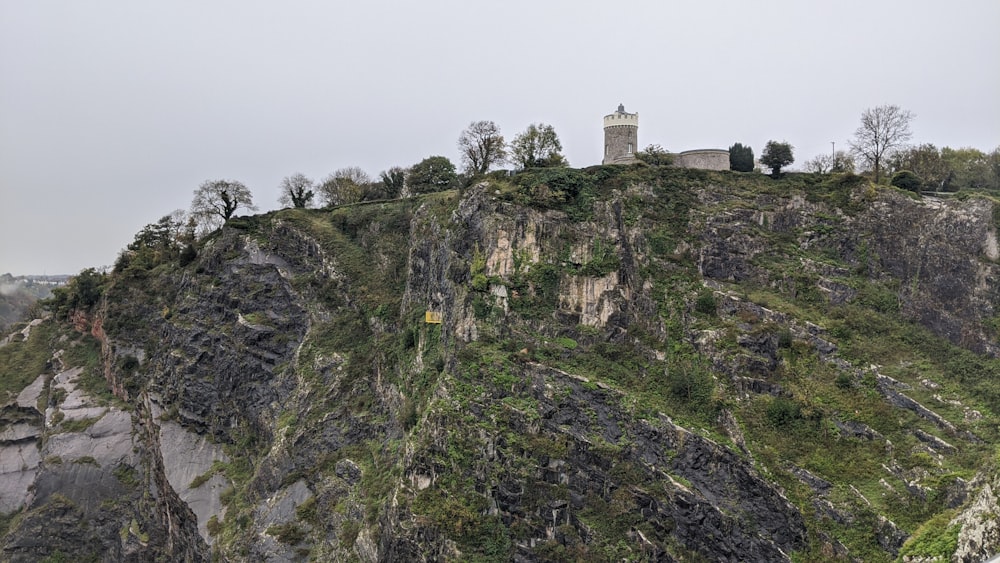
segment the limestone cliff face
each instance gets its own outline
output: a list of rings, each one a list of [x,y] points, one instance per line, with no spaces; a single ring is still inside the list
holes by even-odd
[[[671,171],[653,177],[559,197],[556,181],[519,193],[501,182],[415,199],[322,211],[290,210],[235,221],[202,243],[194,263],[114,276],[89,325],[101,345],[101,373],[116,398],[100,400],[74,386],[84,367],[54,361],[4,404],[0,424],[0,514],[0,552],[4,560],[37,560],[84,544],[96,560],[227,560],[231,561],[646,560],[785,561],[798,558],[890,560],[907,552],[903,541],[933,516],[968,505],[955,558],[994,550],[995,536],[981,516],[996,507],[987,443],[997,419],[987,395],[966,394],[948,375],[895,355],[883,366],[864,343],[875,314],[911,319],[943,338],[988,357],[997,353],[992,325],[998,300],[996,227],[990,200],[915,201],[897,193],[850,183],[826,199],[797,190],[748,189],[739,175]],[[863,472],[816,452],[823,448],[858,456]]]
[[[999,352],[994,333],[984,332],[984,324],[994,319],[1000,291],[1000,266],[993,201],[983,198],[964,200],[914,199],[899,192],[855,193],[856,205],[863,207],[854,214],[823,202],[811,202],[799,195],[786,198],[759,197],[741,202],[725,201],[726,189],[713,189],[700,195],[708,210],[701,230],[700,268],[705,277],[725,281],[753,280],[760,284],[776,286],[793,282],[787,276],[780,280],[754,262],[771,254],[770,239],[754,235],[761,228],[793,238],[801,248],[823,253],[872,278],[892,281],[902,313],[956,344],[993,356]],[[851,289],[836,282],[851,271],[800,257],[801,271],[835,302],[852,298]],[[726,209],[715,214],[711,209],[722,207]]]
[[[162,556],[196,561],[203,559],[187,507],[161,479],[156,443],[147,441],[134,413],[103,397],[95,396],[82,385],[86,369],[67,358],[67,350],[85,345],[63,337],[53,342],[57,348],[34,380],[18,394],[15,400],[3,405],[0,427],[0,513],[12,519],[13,526],[2,545],[3,561],[34,561],[73,554],[94,560],[147,561]],[[44,322],[39,318],[23,331],[26,339],[44,337],[29,333],[42,331]],[[101,378],[96,369],[89,377]]]

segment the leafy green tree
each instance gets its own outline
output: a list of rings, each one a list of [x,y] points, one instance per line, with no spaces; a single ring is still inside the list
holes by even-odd
[[[387,170],[380,173],[380,179],[382,194],[386,199],[394,199],[400,197],[405,185],[407,169],[398,167],[392,167]]]
[[[114,268],[115,273],[131,272],[131,276],[175,260],[183,256],[193,259],[195,236],[194,237],[195,223],[181,210],[177,210],[171,214],[160,218],[157,222],[146,225],[135,236],[133,241],[121,252],[116,260]]]
[[[895,173],[904,170],[912,171],[923,180],[924,188],[934,190],[941,190],[949,176],[948,162],[941,158],[941,153],[935,145],[928,143],[913,147],[909,147],[895,152],[887,159],[887,169]]]
[[[310,206],[315,194],[313,189],[314,185],[313,181],[300,173],[296,173],[291,176],[284,177],[279,187],[280,191],[279,203],[285,207],[306,208]]]
[[[258,208],[253,204],[251,192],[243,183],[233,180],[211,180],[203,182],[194,193],[194,198],[191,205],[191,213],[204,230],[213,230],[230,219],[235,212],[241,208],[254,212]]]
[[[673,156],[668,151],[658,144],[650,144],[642,151],[635,153],[635,158],[647,164],[657,166],[670,166],[673,162]]]
[[[974,148],[966,148],[952,149],[944,146],[941,151],[941,157],[948,167],[949,175],[945,182],[945,190],[956,191],[964,189],[996,189],[997,185],[990,161],[986,153]]]
[[[762,152],[760,160],[761,164],[772,169],[772,176],[776,178],[780,176],[781,168],[793,163],[794,162],[793,151],[793,146],[786,142],[780,142],[769,140]]]
[[[318,188],[325,206],[330,207],[355,203],[361,200],[371,182],[370,176],[359,167],[345,167],[337,170],[326,177]]]
[[[461,154],[464,171],[470,176],[478,176],[486,173],[491,166],[503,163],[507,157],[506,143],[494,121],[478,121],[470,124],[468,128],[463,131],[458,140],[458,147]]]
[[[987,155],[987,163],[991,173],[993,184],[991,189],[1000,190],[1000,145]]]
[[[885,105],[867,109],[861,115],[861,124],[855,132],[855,137],[850,143],[852,152],[861,159],[863,164],[869,169],[874,171],[875,183],[879,182],[882,169],[886,158],[895,150],[902,147],[912,136],[910,124],[914,116],[911,112],[902,109],[895,105]]]
[[[567,161],[561,153],[562,147],[553,126],[539,123],[530,125],[524,132],[516,136],[511,147],[511,161],[521,169],[540,167],[562,167],[567,166]]]
[[[753,148],[745,146],[738,142],[729,147],[730,161],[730,169],[734,171],[745,172],[752,172],[755,168]]]
[[[180,242],[174,237],[175,227],[170,216],[164,216],[159,221],[145,226],[135,237],[133,241],[127,248],[134,252],[150,252],[155,254],[158,262],[170,257],[179,250]]]
[[[455,187],[458,178],[454,164],[444,156],[432,156],[411,167],[407,176],[406,183],[412,193],[418,194],[442,191]]]
[[[81,271],[78,275],[71,278],[65,286],[56,288],[52,291],[52,297],[42,303],[46,307],[58,318],[68,319],[77,311],[89,312],[99,301],[104,291],[108,276],[92,268],[88,268]]]

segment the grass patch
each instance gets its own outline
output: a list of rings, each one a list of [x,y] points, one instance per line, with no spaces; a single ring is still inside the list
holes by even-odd
[[[292,522],[271,526],[267,528],[266,533],[274,537],[280,542],[289,545],[295,545],[300,543],[306,538],[307,532],[304,527]]]
[[[88,429],[101,419],[103,417],[95,417],[91,418],[87,418],[72,420],[63,420],[60,424],[60,431],[68,433],[78,433],[86,431]]]
[[[947,525],[955,511],[946,511],[936,515],[921,526],[904,545],[900,552],[900,557],[925,557],[929,558],[942,557],[945,561],[956,551],[961,524]]]
[[[0,403],[6,402],[14,398],[26,387],[40,375],[46,372],[46,363],[52,356],[51,341],[56,332],[54,321],[48,320],[34,327],[26,341],[12,342],[0,348]]]

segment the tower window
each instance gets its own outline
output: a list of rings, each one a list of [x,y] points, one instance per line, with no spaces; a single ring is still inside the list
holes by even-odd
[[[627,146],[627,154],[632,154],[633,152],[633,145],[632,143],[628,143]]]

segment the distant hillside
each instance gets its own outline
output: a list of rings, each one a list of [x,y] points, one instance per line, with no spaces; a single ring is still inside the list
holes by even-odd
[[[5,329],[14,323],[20,321],[31,305],[39,299],[50,297],[52,288],[64,283],[68,276],[13,276],[8,273],[0,276],[0,330]]]

